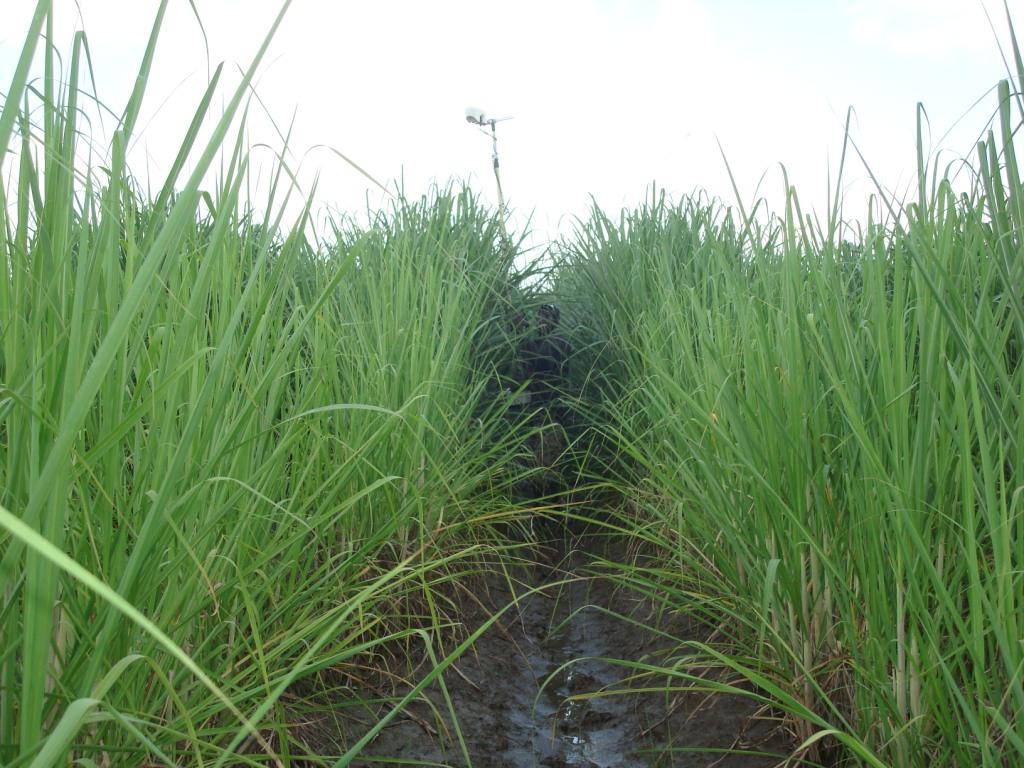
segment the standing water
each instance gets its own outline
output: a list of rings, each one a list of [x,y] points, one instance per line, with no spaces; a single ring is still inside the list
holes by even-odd
[[[636,694],[628,692],[623,681],[630,671],[612,660],[638,661],[663,652],[674,643],[642,627],[651,619],[651,605],[638,596],[617,588],[608,579],[587,576],[593,538],[564,547],[568,552],[557,567],[536,565],[515,591],[518,595],[540,586],[503,615],[444,676],[465,745],[475,765],[490,768],[634,768],[669,766],[742,768],[776,765],[792,747],[769,721],[753,718],[756,709],[749,701],[729,695],[710,699],[702,694]],[[413,702],[363,751],[366,766],[417,764],[460,767],[465,763],[443,694],[434,687],[423,699]],[[486,589],[491,605],[507,604],[512,598],[506,582],[492,577]],[[374,722],[391,707],[387,704],[361,714],[364,722]],[[351,743],[359,728],[344,733],[344,740]],[[337,722],[336,712],[322,720]],[[657,685],[663,681],[646,680],[643,685]]]

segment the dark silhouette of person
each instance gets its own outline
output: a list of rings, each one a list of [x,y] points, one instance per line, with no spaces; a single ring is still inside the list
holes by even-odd
[[[526,340],[523,351],[523,359],[531,406],[539,408],[553,420],[560,421],[561,410],[558,406],[558,400],[568,373],[569,345],[558,332],[560,313],[559,308],[551,303],[538,308],[536,333]]]

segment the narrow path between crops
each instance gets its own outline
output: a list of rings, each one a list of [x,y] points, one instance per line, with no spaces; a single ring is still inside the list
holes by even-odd
[[[638,625],[652,624],[651,605],[641,597],[618,590],[606,579],[593,577],[588,568],[596,548],[604,546],[595,538],[568,538],[553,548],[555,565],[537,565],[520,575],[526,583],[515,587],[520,595],[530,586],[550,585],[544,590],[526,598],[502,617],[444,677],[473,764],[490,768],[629,768],[676,765],[733,768],[777,765],[792,747],[774,721],[755,717],[755,707],[743,698],[724,696],[625,693],[622,681],[629,671],[602,658],[637,660],[658,657],[674,643]],[[442,692],[435,686],[424,699],[414,703],[370,744],[358,765],[428,764],[462,766],[465,762],[451,728]],[[512,596],[506,581],[496,575],[488,578],[486,602],[505,605]],[[698,637],[696,628],[675,625],[672,633],[678,637]],[[368,723],[387,710],[383,704],[379,711],[363,712]],[[662,680],[645,680],[644,687],[662,685]]]

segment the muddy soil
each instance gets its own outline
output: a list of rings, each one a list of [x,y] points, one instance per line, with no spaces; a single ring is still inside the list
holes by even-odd
[[[652,660],[676,644],[641,626],[653,620],[650,604],[636,595],[615,589],[608,580],[590,577],[587,564],[597,544],[594,539],[567,539],[554,548],[553,565],[538,565],[519,575],[524,581],[512,588],[520,596],[532,586],[546,588],[519,601],[444,676],[472,764],[493,768],[635,768],[657,766],[743,768],[778,765],[794,747],[782,729],[747,700],[733,696],[641,694],[627,691],[629,670],[605,659]],[[352,765],[466,765],[441,692],[436,685],[385,728]],[[360,734],[359,722],[373,722],[390,709],[383,702],[377,711],[350,712],[330,718],[335,743],[355,741]],[[492,608],[509,603],[514,594],[505,580],[493,577],[480,591]],[[675,637],[702,637],[700,629],[674,626]],[[481,623],[487,616],[482,612],[466,624]],[[646,680],[644,686],[658,685],[658,681]]]

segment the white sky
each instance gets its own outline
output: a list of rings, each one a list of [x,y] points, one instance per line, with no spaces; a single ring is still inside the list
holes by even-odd
[[[301,179],[307,186],[319,172],[321,204],[345,211],[365,210],[368,182],[321,145],[334,146],[387,185],[403,179],[407,195],[418,195],[433,181],[467,178],[489,203],[495,200],[489,140],[464,121],[464,108],[472,104],[516,119],[498,126],[505,193],[519,223],[533,211],[536,243],[569,228],[572,217],[585,212],[591,196],[614,210],[641,200],[652,181],[677,195],[702,187],[732,203],[734,196],[715,140],[721,141],[747,204],[767,171],[760,191],[777,207],[782,197],[781,162],[807,205],[824,209],[829,165],[836,167],[847,106],[857,111],[853,134],[875,173],[890,187],[904,189],[914,173],[915,103],[925,102],[935,142],[981,97],[983,102],[943,142],[956,155],[968,154],[997,103],[992,87],[1006,72],[980,0],[552,0],[295,1],[262,69],[256,89],[269,112],[285,129],[297,109],[291,151],[303,160]],[[172,0],[132,160],[137,174],[147,165],[155,177],[168,166],[207,79],[203,39],[187,0]],[[60,49],[69,52],[72,30],[83,25],[90,40],[100,97],[119,112],[128,96],[158,2],[150,0],[53,0],[60,16],[56,36]],[[280,0],[196,0],[209,40],[212,63],[247,64],[280,6]],[[35,2],[31,0],[0,0],[0,89],[7,90]],[[859,215],[869,187],[862,166],[854,159],[847,173],[848,212]],[[281,145],[258,107],[251,123],[251,142]],[[1004,44],[1006,25],[1001,1],[985,0]],[[1018,30],[1024,30],[1024,0],[1009,0]],[[269,168],[270,152],[256,149],[254,159]]]

